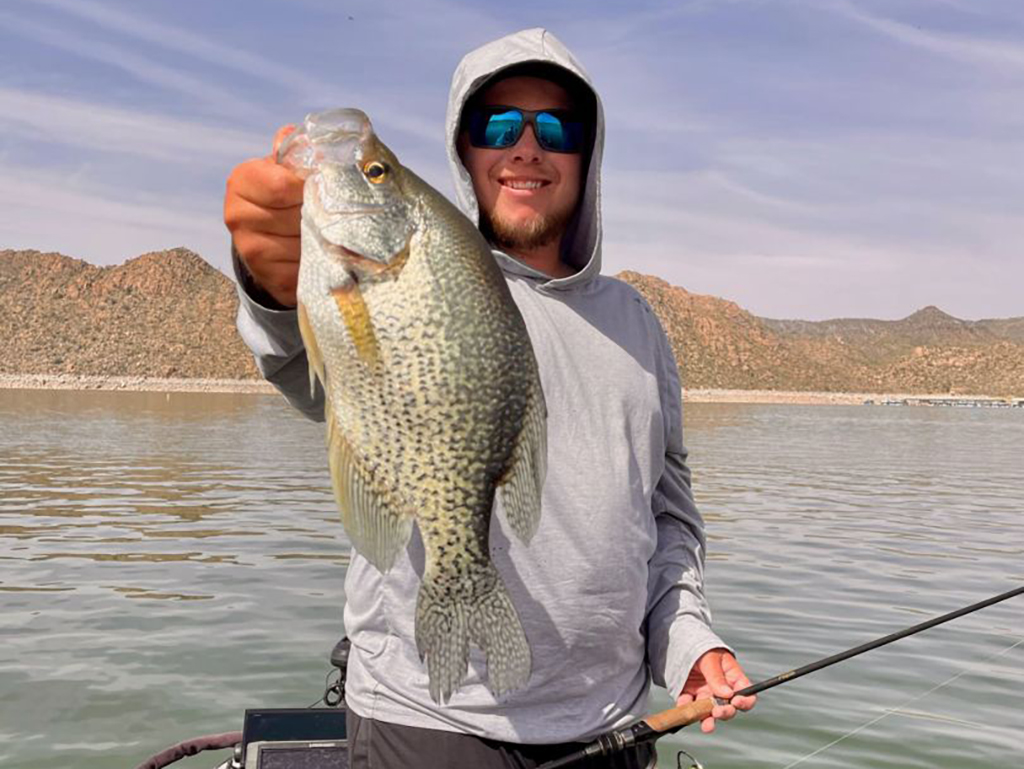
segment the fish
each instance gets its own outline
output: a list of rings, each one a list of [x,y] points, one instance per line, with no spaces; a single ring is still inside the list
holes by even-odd
[[[311,389],[319,382],[324,391],[329,473],[345,531],[357,552],[385,574],[408,542],[415,523],[426,553],[414,618],[415,645],[427,671],[429,694],[436,704],[448,703],[468,673],[470,642],[486,656],[486,684],[495,697],[525,687],[532,669],[531,650],[517,611],[490,554],[489,533],[497,494],[509,528],[527,545],[539,526],[547,456],[546,407],[537,364],[527,329],[491,250],[475,225],[447,199],[400,162],[376,134],[365,112],[347,108],[312,114],[280,144],[276,160],[305,179],[301,220],[301,255],[297,289],[299,328],[309,359]]]

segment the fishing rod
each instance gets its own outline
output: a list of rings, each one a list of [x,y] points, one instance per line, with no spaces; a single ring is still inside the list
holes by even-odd
[[[714,699],[702,699],[648,716],[636,724],[604,734],[591,744],[567,756],[541,765],[538,769],[560,769],[584,760],[612,755],[635,746],[651,742],[710,716],[714,706],[720,703]],[[733,696],[750,696],[923,631],[1014,597],[1024,594],[1024,585],[1009,591],[836,654],[757,683],[735,692]]]

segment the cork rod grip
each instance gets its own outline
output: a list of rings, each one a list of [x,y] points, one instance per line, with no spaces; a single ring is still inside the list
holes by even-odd
[[[714,699],[703,699],[654,714],[644,719],[645,723],[657,732],[663,732],[680,728],[701,720],[710,716],[715,705]]]

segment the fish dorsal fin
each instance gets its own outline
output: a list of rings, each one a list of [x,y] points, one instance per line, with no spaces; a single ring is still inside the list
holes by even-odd
[[[546,408],[543,393],[539,381],[535,380],[528,406],[524,414],[524,421],[505,476],[499,481],[502,502],[508,523],[521,541],[528,545],[539,524],[541,509],[541,495],[547,467],[546,420]]]
[[[326,381],[323,357],[315,338],[305,307],[300,300],[297,304],[297,311],[300,334],[306,349],[309,367],[310,389],[311,397],[315,397],[316,387],[316,381],[317,377],[326,389]]]
[[[336,422],[330,391],[326,399],[326,412],[330,474],[337,504],[341,512],[343,526],[355,549],[381,572],[387,572],[393,564],[396,556],[408,543],[412,526],[412,518],[397,512],[382,484],[376,482],[372,472],[361,462]]]

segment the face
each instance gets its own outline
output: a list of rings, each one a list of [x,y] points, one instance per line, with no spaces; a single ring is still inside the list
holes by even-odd
[[[471,177],[481,214],[481,228],[498,245],[509,249],[532,250],[558,242],[574,212],[580,195],[582,154],[546,152],[538,143],[532,125],[528,125],[515,146],[501,149],[473,148],[464,134],[459,141],[460,156]],[[488,87],[478,101],[483,106],[510,106],[529,110],[566,109],[573,106],[567,92],[557,84],[536,77],[511,77]]]

